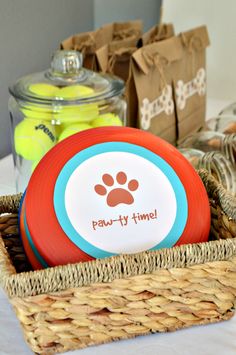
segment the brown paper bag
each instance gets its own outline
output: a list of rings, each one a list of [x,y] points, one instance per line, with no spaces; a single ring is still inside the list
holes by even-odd
[[[116,75],[124,80],[126,84],[124,96],[127,103],[126,125],[131,126],[130,118],[133,114],[130,107],[134,106],[137,101],[133,102],[129,95],[129,91],[130,85],[128,86],[129,79],[130,75],[130,67],[131,57],[133,53],[137,50],[136,44],[138,40],[131,38],[126,39],[114,41],[107,45],[99,49],[96,53],[97,62],[100,70],[105,73],[110,73]],[[134,95],[131,96],[134,97]]]
[[[206,48],[209,44],[209,39],[206,27],[204,26],[182,33],[178,37],[181,42],[183,53],[182,61],[175,63],[173,74],[174,90],[176,109],[177,120],[178,140],[180,141],[189,134],[202,128],[205,122],[206,100]]]
[[[113,36],[112,41],[117,41],[122,40],[127,38],[132,39],[139,39],[143,31],[143,24],[142,20],[132,20],[134,21],[122,22],[116,22],[112,24],[113,26]]]
[[[112,40],[98,50],[96,51],[96,55],[98,66],[100,71],[114,74],[120,77],[125,81],[128,79],[129,71],[129,63],[130,57],[133,52],[137,47],[137,43],[140,38],[142,31],[143,24],[141,20],[132,21],[121,23],[112,23]]]
[[[138,100],[132,70],[129,70],[129,74],[128,78],[126,82],[126,89],[127,111],[127,117],[128,125],[135,127],[138,125]],[[153,27],[148,31],[142,35],[137,44],[138,49],[139,48],[148,44],[149,44],[172,37],[174,34],[174,29],[172,24],[160,24]],[[130,67],[131,69],[131,64]]]
[[[112,25],[107,25],[95,31],[86,32],[74,35],[66,39],[61,43],[60,48],[66,50],[76,50],[80,51],[83,55],[83,66],[89,69],[94,71],[98,71],[97,63],[96,58],[96,50],[103,46],[107,43],[112,40]]]
[[[136,40],[141,37],[142,29],[143,25],[141,20],[136,20],[132,21],[117,23],[119,22],[103,25],[102,27],[95,31],[86,32],[74,35],[64,40],[60,45],[60,49],[71,50],[77,50],[83,53],[83,66],[94,71],[98,71],[102,69],[104,65],[97,61],[97,51],[101,48],[103,48],[100,55],[103,59],[104,55],[103,52],[106,52],[106,48],[103,47],[112,42],[118,41],[118,42],[124,39]]]
[[[113,24],[113,41],[97,50],[96,53],[96,57],[98,65],[99,70],[105,73],[110,73],[118,76],[126,82],[126,86],[124,95],[127,102],[127,117],[126,124],[130,126],[131,125],[130,118],[133,117],[132,109],[135,108],[136,100],[133,100],[135,96],[130,97],[129,92],[129,88],[131,88],[132,83],[130,82],[128,86],[130,74],[130,67],[131,57],[133,53],[137,48],[137,43],[142,33],[142,21],[132,21],[125,24],[117,23]]]
[[[139,48],[145,45],[160,41],[161,40],[167,39],[173,36],[174,36],[174,28],[172,24],[167,24],[163,23],[161,24],[153,26],[150,30],[149,30],[143,34],[138,43],[138,46]]]
[[[114,41],[107,45],[99,49],[96,53],[99,68],[101,71],[111,73],[120,77],[126,82],[126,87],[125,96],[127,103],[127,125],[134,126],[136,121],[137,111],[137,100],[136,93],[134,87],[134,82],[132,77],[132,73],[130,69],[131,57],[133,53],[137,50],[137,42],[141,43],[140,41],[142,37],[140,39],[141,33],[141,27],[138,21],[135,25],[136,29],[139,24],[139,30],[136,31],[137,36],[131,36],[122,40],[118,40]],[[163,24],[154,27],[144,35],[144,39],[145,43],[149,41],[157,41],[160,39],[171,36],[174,32],[172,24]]]
[[[99,67],[101,71],[105,72],[109,72],[121,77],[123,80],[127,81],[129,76],[129,64],[131,56],[138,46],[138,44],[146,44],[150,43],[171,37],[174,33],[173,24],[163,24],[155,26],[149,30],[149,31],[142,35],[142,21],[132,21],[127,23],[114,23],[113,33],[114,33],[112,42],[101,48],[96,52]],[[130,36],[124,38],[125,34]]]
[[[130,59],[133,53],[137,48],[136,46],[137,42],[137,38],[126,38],[128,39],[114,41],[107,45],[102,47],[96,52],[96,56],[99,68],[102,72],[111,73],[120,77],[126,82],[128,79],[129,75]]]
[[[83,66],[87,68],[88,69],[95,70],[95,56],[94,54],[96,46],[95,35],[95,31],[87,32],[79,34],[74,35],[62,41],[60,45],[60,48],[64,50],[76,50],[80,51],[83,55]]]
[[[131,124],[137,127],[148,131],[166,140],[172,144],[176,144],[176,120],[174,106],[173,90],[172,89],[173,65],[182,59],[183,52],[181,42],[177,36],[166,40],[147,45],[137,50],[132,56],[131,67],[132,77],[129,83],[129,88],[130,96],[134,95],[137,99],[137,112],[135,113],[135,106],[132,107],[131,112],[133,116],[133,120]]]

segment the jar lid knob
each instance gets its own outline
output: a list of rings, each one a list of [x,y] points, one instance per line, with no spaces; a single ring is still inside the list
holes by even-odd
[[[80,71],[82,67],[83,62],[83,58],[82,54],[78,51],[72,50],[57,50],[54,54],[52,58],[51,65],[51,70],[54,75],[71,75],[78,74]]]

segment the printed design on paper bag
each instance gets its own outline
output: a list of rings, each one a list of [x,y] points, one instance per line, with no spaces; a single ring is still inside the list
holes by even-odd
[[[182,110],[185,108],[187,99],[197,93],[200,97],[201,96],[205,95],[206,91],[206,73],[204,68],[200,68],[197,73],[196,77],[192,79],[192,80],[186,83],[185,83],[181,80],[178,81],[176,87],[175,91],[177,99],[177,105],[180,110]]]
[[[148,98],[144,98],[140,109],[141,117],[141,128],[145,130],[149,129],[149,128],[151,124],[151,120],[158,115],[163,112],[167,115],[171,115],[173,113],[174,109],[174,104],[172,96],[172,89],[170,85],[167,85],[162,91],[161,95],[151,102],[150,102]]]
[[[119,204],[123,203],[129,205],[133,204],[134,200],[133,196],[130,191],[136,191],[138,188],[139,184],[137,180],[133,179],[128,182],[127,188],[121,187],[116,187],[112,189],[112,190],[108,192],[106,187],[103,185],[99,184],[95,185],[94,189],[97,194],[103,196],[107,195],[106,201],[108,206],[113,207],[117,206]],[[113,186],[115,182],[113,178],[110,174],[104,174],[102,177],[103,183],[108,187],[113,187]],[[116,182],[120,185],[125,185],[127,182],[127,176],[124,172],[120,171],[116,176]]]

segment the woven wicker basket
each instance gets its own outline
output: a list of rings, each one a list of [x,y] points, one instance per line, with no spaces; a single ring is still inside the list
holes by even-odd
[[[170,331],[194,325],[210,323],[228,319],[233,315],[235,309],[236,287],[236,200],[231,196],[209,175],[201,170],[200,175],[208,192],[212,214],[211,235],[218,239],[205,243],[195,244],[156,251],[115,257],[88,262],[51,268],[41,271],[30,271],[17,234],[17,213],[20,195],[10,196],[0,198],[0,213],[9,213],[0,217],[0,273],[1,283],[21,323],[26,341],[35,353],[51,354],[149,333]]]

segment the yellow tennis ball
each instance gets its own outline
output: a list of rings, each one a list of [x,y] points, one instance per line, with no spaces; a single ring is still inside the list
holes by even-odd
[[[100,115],[91,122],[91,125],[94,127],[111,126],[122,126],[123,124],[120,118],[116,115],[112,113],[108,113]]]
[[[52,112],[52,108],[50,107],[40,107],[38,106],[36,107],[32,105],[28,105],[26,106],[20,108],[20,109],[26,118],[33,118],[41,120],[48,120],[48,121],[52,120],[53,117]]]
[[[59,89],[55,86],[50,84],[44,83],[37,83],[29,85],[29,91],[39,96],[50,97],[50,98],[55,97],[55,95],[58,90]]]
[[[14,134],[14,139],[15,149],[16,153],[20,155],[24,158],[30,160],[40,160],[44,154],[54,146],[56,142],[56,138],[54,126],[47,122],[34,119],[27,118],[18,124],[15,129]]]
[[[35,160],[37,161],[33,161],[31,167],[31,172],[33,172],[37,166],[40,160]]]
[[[58,138],[64,129],[62,125],[60,124],[56,124],[55,126],[54,124],[55,134],[58,142]]]
[[[59,141],[61,141],[66,138],[74,134],[84,130],[92,128],[92,126],[88,124],[84,123],[78,123],[80,124],[75,124],[67,127],[61,134],[59,137]]]
[[[70,124],[73,122],[89,122],[93,120],[99,114],[98,105],[95,103],[91,103],[79,105],[64,105],[60,102],[64,100],[75,99],[91,96],[95,91],[91,88],[86,86],[80,85],[73,85],[59,88],[53,85],[48,84],[44,83],[38,83],[29,85],[29,90],[33,93],[39,96],[44,96],[52,99],[54,98],[52,106],[41,106],[27,105],[20,108],[25,117],[32,118],[49,121],[54,120],[61,122],[65,124]]]
[[[70,124],[73,122],[89,122],[93,120],[98,116],[99,112],[98,106],[99,105],[95,104],[90,103],[92,104],[76,105],[65,106],[61,105],[56,107],[56,105],[54,108],[53,117],[55,120],[64,124]]]
[[[55,93],[55,97],[61,99],[66,100],[64,99],[82,98],[90,96],[94,93],[94,90],[91,88],[86,86],[80,85],[69,85],[71,86],[67,86],[60,88],[59,87]]]

